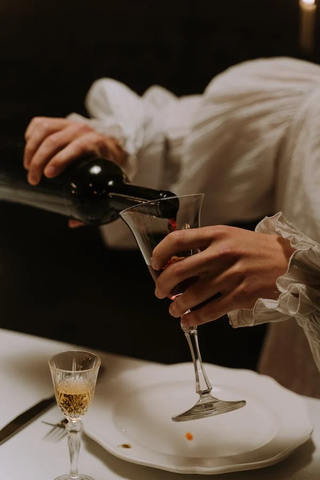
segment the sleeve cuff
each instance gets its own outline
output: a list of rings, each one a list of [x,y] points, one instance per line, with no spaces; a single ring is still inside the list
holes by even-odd
[[[278,278],[276,283],[280,294],[278,300],[262,299],[258,299],[252,310],[239,310],[228,313],[230,324],[235,328],[243,326],[252,326],[262,324],[268,322],[276,322],[285,320],[291,317],[298,318],[300,322],[313,316],[319,314],[320,298],[320,245],[307,237],[288,221],[281,212],[271,217],[267,217],[257,225],[256,230],[257,231],[269,234],[278,234],[290,241],[292,247],[296,249],[289,261],[287,272],[282,276]]]

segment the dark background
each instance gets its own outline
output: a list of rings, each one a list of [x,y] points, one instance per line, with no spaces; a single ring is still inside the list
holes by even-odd
[[[122,81],[140,94],[153,83],[161,84],[177,94],[201,93],[213,76],[239,62],[260,57],[285,56],[308,59],[318,63],[318,37],[314,54],[308,57],[299,51],[299,8],[297,0],[160,0],[90,0],[56,0],[50,3],[39,0],[2,0],[0,7],[0,135],[3,139],[22,137],[32,116],[65,116],[73,111],[85,114],[83,103],[85,95],[95,79],[107,76]],[[66,219],[53,214],[17,205],[2,203],[0,207],[0,326],[6,328],[77,343],[90,347],[169,363],[190,360],[187,345],[177,321],[167,314],[168,303],[154,298],[154,285],[138,251],[110,251],[102,242],[98,230],[90,227],[68,230]],[[224,318],[200,328],[200,341],[204,360],[232,367],[255,368],[266,327],[233,330]]]

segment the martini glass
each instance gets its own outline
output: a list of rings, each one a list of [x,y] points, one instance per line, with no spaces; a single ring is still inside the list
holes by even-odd
[[[152,253],[157,244],[172,231],[181,229],[198,228],[200,224],[200,215],[204,194],[190,194],[145,202],[126,209],[119,214],[129,227],[134,236],[150,272],[155,281],[162,271],[157,271],[152,268]],[[202,361],[198,339],[197,326],[182,327],[183,331],[187,340],[190,350],[194,368],[195,380],[195,389],[199,397],[198,401],[188,410],[172,417],[172,420],[178,422],[199,419],[229,412],[245,406],[245,400],[233,401],[221,400],[211,395],[212,387],[205,371]],[[183,292],[197,278],[191,278],[176,286],[171,293],[172,299]],[[194,250],[178,254],[185,257],[198,252]]]

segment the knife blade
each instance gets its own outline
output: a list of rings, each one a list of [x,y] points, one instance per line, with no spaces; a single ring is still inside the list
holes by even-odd
[[[54,394],[53,396],[43,399],[20,414],[12,420],[0,430],[0,446],[38,417],[53,405],[56,401]]]

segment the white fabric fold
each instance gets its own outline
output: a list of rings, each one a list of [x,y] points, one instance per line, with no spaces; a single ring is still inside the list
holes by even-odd
[[[320,87],[320,67],[311,63],[295,59],[279,57],[281,58],[262,59],[246,62],[228,69],[213,79],[204,91],[193,119],[191,131],[184,143],[182,163],[183,167],[179,181],[173,188],[178,193],[204,192],[206,195],[202,218],[203,224],[226,223],[255,220],[282,210],[280,205],[274,211],[275,182],[279,180],[279,189],[286,180],[285,176],[279,179],[277,170],[281,162],[290,163],[289,151],[283,158],[281,148],[289,128],[298,111],[312,92]]]

